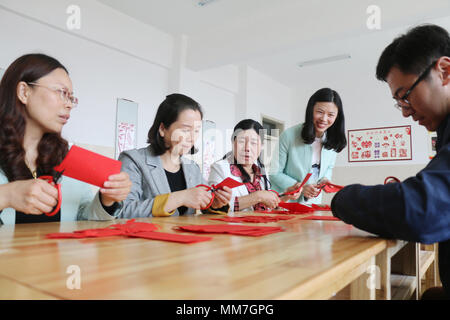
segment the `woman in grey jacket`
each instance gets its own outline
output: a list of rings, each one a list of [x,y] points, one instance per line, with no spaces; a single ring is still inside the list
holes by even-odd
[[[214,198],[212,202],[212,193],[205,188],[196,186],[204,183],[199,166],[194,162],[183,157],[183,155],[193,151],[195,142],[201,129],[203,115],[199,104],[191,98],[181,94],[173,94],[166,97],[159,107],[153,124],[148,134],[148,147],[140,149],[122,152],[118,159],[123,162],[122,169],[128,173],[132,182],[132,189],[124,204],[121,214],[123,218],[193,214],[198,209],[209,207],[208,211],[214,213],[227,213],[229,209],[229,203],[231,199],[231,189],[226,188],[214,192]]]

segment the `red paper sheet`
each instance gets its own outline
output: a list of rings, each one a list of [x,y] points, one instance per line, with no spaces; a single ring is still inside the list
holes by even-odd
[[[323,190],[328,193],[335,193],[339,191],[345,187],[343,186],[342,186],[330,183],[331,182],[328,182],[323,185],[320,186],[321,190],[320,188],[319,195],[323,188]]]
[[[120,173],[122,164],[121,162],[81,148],[75,145],[74,144],[60,165],[53,167],[55,171],[60,172],[65,171],[62,173],[66,176],[88,183],[102,188],[104,183],[108,180],[109,176]]]
[[[236,235],[255,236],[261,236],[279,232],[284,231],[281,227],[272,227],[254,226],[232,225],[224,225],[194,225],[175,227],[175,230],[190,232],[199,233],[223,233]]]
[[[282,220],[287,220],[292,219],[295,217],[283,216],[242,216],[240,217],[233,217],[215,218],[209,219],[212,220],[239,223],[239,222],[256,223],[265,223],[276,222]]]
[[[303,213],[311,212],[315,211],[313,208],[299,203],[294,203],[296,202],[290,203],[280,202],[278,205],[278,206],[286,209],[292,212]]]
[[[229,178],[227,178],[217,185],[213,185],[213,188],[216,189],[223,189],[225,186],[230,188],[231,189],[232,189],[239,186],[244,185],[244,184],[233,179],[228,177]]]

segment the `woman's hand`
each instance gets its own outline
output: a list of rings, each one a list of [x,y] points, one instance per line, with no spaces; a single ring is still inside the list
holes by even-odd
[[[303,193],[304,197],[308,198],[309,199],[317,197],[319,195],[320,189],[315,185],[308,184],[303,187]]]
[[[277,207],[280,201],[280,199],[276,193],[271,191],[265,190],[262,190],[251,193],[258,198],[258,203],[262,203],[266,206],[272,209]]]
[[[232,189],[230,188],[225,186],[220,191],[220,189],[214,192],[215,196],[212,206],[213,209],[221,208],[226,205],[230,203],[232,196]]]
[[[288,195],[281,197],[281,201],[285,202],[289,200],[297,200],[300,196],[302,192],[303,188],[303,186],[299,191],[291,195]],[[299,182],[290,187],[285,190],[284,193],[293,191],[298,189],[301,185],[301,183]]]
[[[58,202],[58,190],[52,185],[45,180],[37,179],[33,179],[29,180],[15,181],[2,186],[1,196],[4,200],[4,208],[12,208],[17,211],[25,213],[25,214],[40,215],[44,213],[51,212]]]
[[[100,189],[100,197],[101,201],[104,206],[108,207],[112,206],[115,202],[119,202],[125,200],[131,190],[132,183],[129,178],[129,176],[126,172],[122,172],[115,175],[111,175],[108,179],[104,184],[103,188]]]
[[[212,194],[203,187],[196,187],[180,191],[182,199],[181,200],[181,206],[185,206],[190,208],[199,209],[207,207],[210,202],[211,202]]]

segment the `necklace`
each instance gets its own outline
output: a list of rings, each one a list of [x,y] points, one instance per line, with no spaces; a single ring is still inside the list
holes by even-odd
[[[25,163],[27,167],[31,173],[34,179],[37,179],[37,169],[33,170],[29,167],[31,166],[29,165],[27,160],[25,158]]]

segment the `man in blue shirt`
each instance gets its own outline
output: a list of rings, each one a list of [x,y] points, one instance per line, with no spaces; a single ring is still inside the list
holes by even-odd
[[[400,183],[371,186],[364,186],[359,184],[349,185],[336,194],[331,203],[333,215],[359,228],[386,238],[393,238],[428,244],[439,242],[439,269],[443,288],[437,290],[444,299],[450,299],[450,38],[447,30],[435,25],[422,25],[412,29],[407,33],[395,39],[382,53],[377,66],[377,78],[388,83],[395,102],[395,107],[401,111],[404,117],[411,117],[430,131],[437,131],[436,155],[422,171]]]

